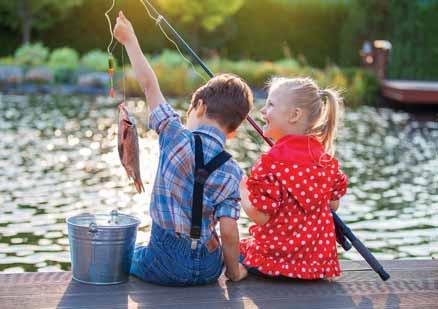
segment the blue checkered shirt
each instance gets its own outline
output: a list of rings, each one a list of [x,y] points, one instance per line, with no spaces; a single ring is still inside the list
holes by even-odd
[[[225,141],[225,135],[220,129],[211,126],[203,125],[192,132],[182,125],[180,117],[168,103],[162,103],[151,112],[149,123],[149,128],[155,130],[159,135],[160,158],[151,199],[150,212],[153,222],[165,229],[170,230],[185,236],[189,237],[190,233],[194,179],[195,159],[194,133],[198,133],[202,139],[205,164],[224,149]],[[230,159],[209,176],[204,187],[202,228],[200,242],[204,243],[210,239],[217,219],[221,217],[228,217],[238,220],[240,212],[240,199],[239,184],[243,173],[235,161]]]

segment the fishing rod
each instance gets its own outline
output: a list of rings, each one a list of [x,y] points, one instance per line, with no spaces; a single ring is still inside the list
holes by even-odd
[[[331,211],[334,221],[337,240],[345,250],[349,250],[353,246],[371,267],[384,281],[388,280],[390,276],[383,268],[383,267],[369,250],[353,233],[337,214],[333,210]],[[188,54],[190,54],[196,63],[200,65],[209,76],[212,79],[214,75],[196,53],[191,48],[179,34],[166,19],[166,18],[159,13],[149,0],[140,0],[149,12],[148,7],[157,16],[156,18],[152,17],[160,27],[162,23],[168,28],[175,39],[181,44]],[[272,147],[273,145],[273,141],[264,135],[262,130],[254,120],[248,115],[246,119],[267,143]],[[346,238],[351,242],[349,243]]]

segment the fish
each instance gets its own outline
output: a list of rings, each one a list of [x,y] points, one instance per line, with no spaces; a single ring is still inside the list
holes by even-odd
[[[120,161],[126,172],[129,179],[134,181],[134,185],[138,193],[144,192],[144,187],[141,178],[140,171],[139,148],[136,121],[134,117],[129,112],[124,101],[118,105],[119,111],[118,138],[118,150]]]

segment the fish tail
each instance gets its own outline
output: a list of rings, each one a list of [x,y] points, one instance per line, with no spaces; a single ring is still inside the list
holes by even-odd
[[[145,191],[144,188],[143,184],[141,180],[141,179],[138,178],[134,180],[134,184],[136,189],[138,193],[141,193]]]

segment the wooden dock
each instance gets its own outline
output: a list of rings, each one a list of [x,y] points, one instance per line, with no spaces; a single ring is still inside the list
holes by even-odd
[[[382,95],[387,98],[397,101],[401,103],[420,104],[438,104],[438,82],[426,81],[393,80],[383,80],[381,83],[381,87]]]
[[[240,283],[226,282],[223,278],[216,284],[198,287],[176,288],[156,286],[139,281],[133,278],[126,284],[107,286],[97,286],[81,284],[71,280],[71,272],[33,273],[0,274],[0,309],[17,308],[179,308],[206,308],[210,309],[225,308],[347,308],[438,308],[438,260],[396,260],[381,262],[391,275],[391,279],[384,283],[364,262],[342,261],[343,275],[334,281],[321,280],[317,281],[283,280],[275,281],[253,276]]]

